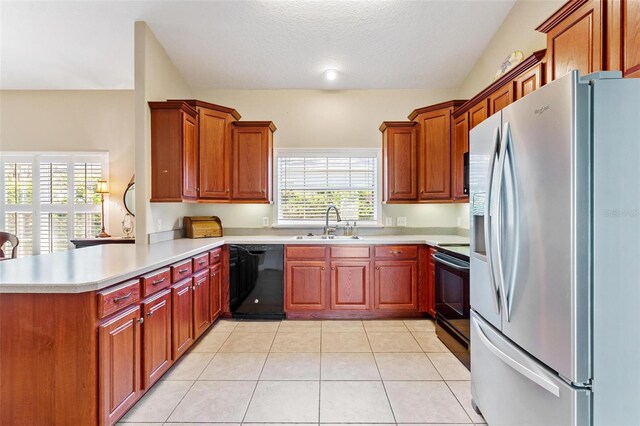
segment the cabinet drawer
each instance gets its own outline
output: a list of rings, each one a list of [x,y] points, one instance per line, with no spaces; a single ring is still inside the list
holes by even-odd
[[[221,247],[210,251],[209,254],[209,264],[212,265],[221,261],[222,255],[222,249]]]
[[[204,269],[208,267],[209,263],[209,253],[204,253],[193,258],[193,272],[196,272]]]
[[[324,259],[326,252],[326,247],[322,246],[286,246],[286,259]]]
[[[375,247],[375,257],[381,259],[413,259],[417,257],[418,250],[416,245],[399,245],[397,246],[379,246]]]
[[[140,301],[140,284],[138,280],[132,280],[119,285],[97,293],[98,318],[103,318],[124,308]]]
[[[330,249],[330,254],[331,258],[370,258],[370,247],[366,246],[361,246],[357,247],[351,246],[331,246]]]
[[[192,258],[184,261],[177,263],[171,266],[171,272],[172,282],[175,283],[191,275],[193,270],[192,269]]]
[[[160,270],[150,273],[141,277],[142,291],[142,296],[145,297],[157,292],[167,287],[171,284],[171,274],[169,268],[165,268]]]

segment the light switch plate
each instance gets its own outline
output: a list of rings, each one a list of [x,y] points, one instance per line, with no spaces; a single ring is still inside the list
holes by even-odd
[[[391,227],[392,225],[393,227],[393,218],[391,217],[386,217],[385,220],[385,226]]]
[[[397,217],[397,226],[407,226],[407,218],[405,217]]]
[[[263,227],[269,227],[270,223],[269,222],[269,217],[263,217],[262,223],[263,221]]]

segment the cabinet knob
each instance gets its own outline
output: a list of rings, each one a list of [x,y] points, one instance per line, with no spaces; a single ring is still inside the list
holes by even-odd
[[[331,267],[331,270],[335,270],[335,267]]]
[[[376,266],[375,269],[378,270],[379,270],[379,266]]]
[[[323,270],[324,272],[325,268],[324,266],[320,268],[322,269],[320,270]]]
[[[140,324],[143,324],[144,323],[144,319],[145,318],[141,317],[136,321]]]
[[[154,312],[152,311],[148,313],[147,316],[150,317],[154,315]]]

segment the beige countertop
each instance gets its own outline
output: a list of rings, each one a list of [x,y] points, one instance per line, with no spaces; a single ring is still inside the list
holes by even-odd
[[[356,245],[379,244],[426,244],[431,245],[442,244],[469,243],[469,238],[455,235],[408,235],[386,236],[364,236],[360,239],[297,239],[291,236],[281,236],[263,235],[261,236],[231,236],[220,238],[192,239],[180,239],[148,245],[122,244],[101,245],[37,256],[31,256],[0,262],[0,293],[79,293],[98,290],[146,273],[161,267],[225,244],[343,244]]]

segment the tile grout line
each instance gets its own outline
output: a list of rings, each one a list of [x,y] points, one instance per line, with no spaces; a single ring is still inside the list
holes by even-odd
[[[458,397],[453,390],[449,385],[445,379],[444,381],[445,385],[446,385],[450,392],[451,392],[461,408],[462,408],[462,410],[469,419],[473,425],[474,424],[476,423],[471,418],[462,404]]]
[[[244,424],[246,417],[247,414],[256,391],[268,359],[279,329],[282,321],[278,321],[278,326],[274,335],[266,357],[259,375],[249,400],[242,419],[239,424]]]
[[[365,335],[367,336],[367,340],[369,344],[371,349],[372,357],[374,358],[374,362],[376,365],[382,386],[389,405],[390,410],[392,414],[394,421],[395,424],[398,425],[397,419],[392,405],[381,373],[378,365],[377,360],[370,341],[369,338],[368,333],[365,326]],[[403,324],[404,326],[404,321]],[[363,326],[364,328],[364,323]]]

